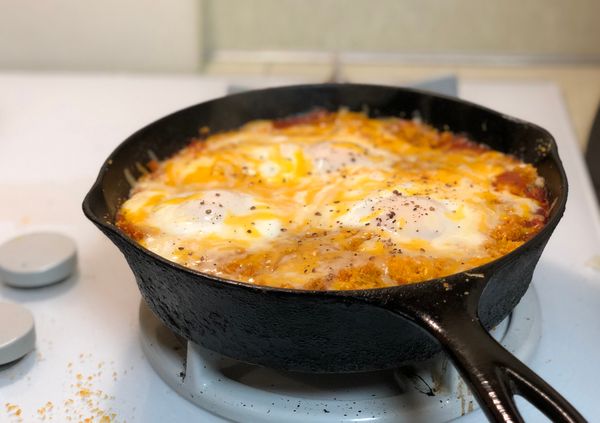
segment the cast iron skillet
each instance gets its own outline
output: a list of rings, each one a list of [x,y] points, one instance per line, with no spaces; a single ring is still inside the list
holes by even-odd
[[[157,316],[177,334],[234,359],[279,369],[306,372],[356,372],[397,367],[409,360],[426,359],[443,348],[469,385],[490,421],[522,422],[513,398],[514,393],[523,396],[554,421],[581,422],[585,420],[565,399],[533,372],[499,345],[486,331],[506,317],[527,290],[536,264],[546,243],[564,212],[567,195],[567,180],[552,136],[544,129],[467,102],[412,90],[372,85],[326,84],[295,86],[247,92],[210,101],[176,112],[149,125],[132,135],[113,152],[101,168],[98,178],[84,200],[83,207],[86,216],[120,248],[134,273],[144,299]],[[335,111],[341,106],[366,111],[372,116],[412,117],[416,113],[426,122],[436,127],[463,133],[498,150],[513,154],[535,165],[546,181],[552,207],[548,223],[535,237],[508,255],[481,267],[440,279],[392,288],[331,292],[267,288],[202,274],[166,260],[138,245],[114,225],[115,213],[130,191],[129,179],[140,175],[141,164],[156,156],[160,159],[170,156],[199,134],[199,127],[208,126],[213,133],[238,127],[249,120],[282,118],[320,107]]]

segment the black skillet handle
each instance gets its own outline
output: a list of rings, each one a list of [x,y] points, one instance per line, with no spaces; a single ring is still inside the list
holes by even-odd
[[[425,329],[439,341],[461,375],[470,388],[489,420],[493,422],[524,422],[515,404],[513,395],[520,395],[532,404],[554,422],[587,422],[582,415],[546,382],[499,344],[482,325],[477,315],[479,298],[485,282],[473,285],[466,280],[441,284],[435,289],[440,291],[432,294],[431,289],[422,290],[416,289],[415,294],[396,298],[390,297],[385,303],[385,308],[409,318]],[[435,302],[431,301],[431,297],[444,298]]]

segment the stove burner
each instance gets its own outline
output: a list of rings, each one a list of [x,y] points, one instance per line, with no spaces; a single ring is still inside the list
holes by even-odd
[[[416,422],[449,421],[478,408],[477,403],[456,371],[442,353],[427,361],[409,364],[393,371],[384,371],[355,374],[303,374],[273,370],[232,360],[178,337],[162,324],[142,301],[140,305],[140,320],[143,349],[153,368],[168,385],[181,395],[203,409],[222,417],[236,421],[275,422],[304,422],[359,421],[388,422],[407,421]],[[541,318],[539,302],[535,289],[531,287],[511,314],[491,332],[510,352],[526,363],[532,357],[541,337]]]

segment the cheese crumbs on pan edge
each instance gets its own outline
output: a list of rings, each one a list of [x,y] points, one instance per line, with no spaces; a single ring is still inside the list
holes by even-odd
[[[441,132],[419,122],[392,118],[372,119],[363,114],[341,110],[335,113],[320,111],[277,121],[253,121],[238,129],[195,141],[169,159],[153,165],[153,172],[140,178],[118,213],[117,225],[144,247],[169,260],[198,271],[248,283],[287,288],[328,290],[373,288],[417,282],[464,271],[505,255],[537,233],[546,221],[549,208],[544,186],[534,167],[448,131]]]

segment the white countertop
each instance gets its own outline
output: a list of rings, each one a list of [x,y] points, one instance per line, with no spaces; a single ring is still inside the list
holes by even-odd
[[[121,253],[81,214],[81,201],[94,180],[102,162],[118,143],[142,126],[170,112],[226,93],[225,79],[184,76],[92,75],[0,74],[0,242],[25,232],[47,229],[62,231],[75,239],[79,250],[79,274],[64,282],[37,290],[20,290],[0,284],[0,299],[22,303],[34,313],[38,338],[36,351],[11,367],[0,369],[0,422],[77,421],[113,413],[115,421],[140,422],[189,421],[199,416],[199,410],[171,390],[149,367],[139,343],[138,314],[139,294],[133,277]],[[600,271],[587,263],[600,254],[600,216],[564,104],[556,85],[548,83],[499,83],[463,81],[460,96],[544,126],[556,137],[571,185],[566,214],[551,239],[533,278],[543,305],[543,333],[540,347],[530,366],[569,399],[588,418],[600,415],[600,402],[594,399],[600,368],[582,365],[593,362],[600,351]],[[552,328],[560,333],[560,342],[547,333]],[[468,421],[479,421],[483,416],[478,412],[468,417]]]

